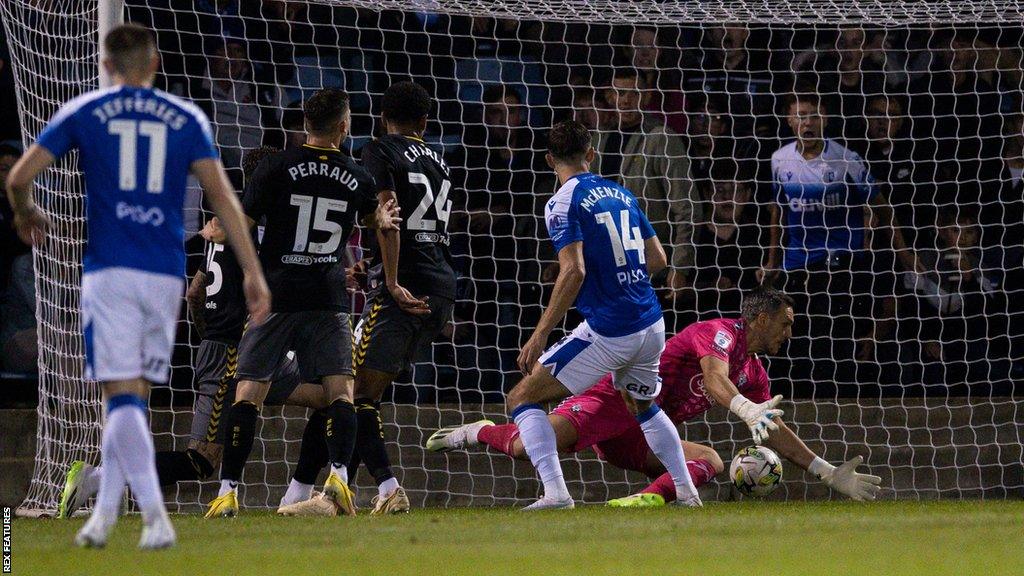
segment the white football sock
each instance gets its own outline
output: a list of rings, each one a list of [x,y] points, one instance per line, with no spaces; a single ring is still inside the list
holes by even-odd
[[[86,498],[92,497],[97,495],[101,484],[103,472],[103,467],[99,466],[92,468],[87,468],[84,472],[82,481],[79,489]]]
[[[393,477],[388,479],[381,483],[378,487],[378,493],[381,499],[385,498],[400,487],[400,486],[396,478]]]
[[[676,489],[677,499],[685,502],[698,494],[687,469],[679,432],[670,419],[657,405],[652,404],[650,408],[637,416],[648,445],[670,474]]]
[[[148,522],[166,514],[155,464],[155,452],[151,433],[141,399],[136,399],[113,407],[108,413],[105,431],[110,434],[118,463],[126,481],[142,513],[144,522]]]
[[[331,465],[331,472],[338,475],[344,484],[348,484],[348,480],[347,467],[343,465],[336,467],[333,465]]]
[[[223,496],[229,492],[237,490],[238,483],[232,480],[221,480],[221,482],[218,494],[218,498]]]
[[[536,404],[520,406],[513,413],[514,421],[518,428],[523,445],[544,486],[544,497],[557,500],[565,500],[570,498],[558,457],[556,435],[544,411]]]
[[[312,496],[313,485],[301,483],[293,478],[290,483],[286,492],[280,503],[280,506],[285,506],[299,502],[309,500]]]
[[[101,468],[96,468],[98,478],[97,498],[94,513],[115,518],[119,515],[123,499],[126,481],[118,463],[114,439],[108,422],[102,429],[101,454]]]

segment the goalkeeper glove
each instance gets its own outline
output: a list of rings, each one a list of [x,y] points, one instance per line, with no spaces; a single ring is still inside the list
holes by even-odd
[[[768,437],[768,432],[778,430],[778,424],[774,422],[774,418],[782,416],[783,411],[774,407],[782,400],[782,395],[778,395],[766,402],[757,405],[738,394],[732,400],[729,407],[732,412],[747,423],[756,444],[762,444]]]
[[[807,469],[828,486],[856,501],[874,501],[880,489],[881,478],[879,476],[857,473],[856,469],[863,461],[863,456],[857,456],[838,467],[836,467],[821,459],[816,457]]]

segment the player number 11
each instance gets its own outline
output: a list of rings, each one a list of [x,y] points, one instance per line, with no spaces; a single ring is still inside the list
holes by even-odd
[[[630,227],[629,210],[621,210],[619,214],[621,227],[621,236],[610,212],[603,212],[595,214],[596,221],[604,225],[608,233],[616,266],[625,266],[627,262],[625,250],[636,250],[640,265],[645,264],[645,257],[644,244],[639,227]]]
[[[119,188],[123,191],[132,191],[136,189],[137,153],[138,134],[149,138],[149,146],[146,191],[150,193],[162,193],[164,186],[164,176],[166,156],[167,125],[159,122],[151,121],[139,121],[124,119],[115,119],[108,122],[108,133],[119,137]]]

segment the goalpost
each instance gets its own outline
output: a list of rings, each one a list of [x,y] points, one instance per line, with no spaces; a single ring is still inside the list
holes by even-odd
[[[524,502],[539,490],[530,465],[480,451],[442,455],[425,453],[421,445],[434,429],[486,416],[504,421],[501,400],[518,377],[514,360],[546,301],[553,259],[541,215],[553,182],[543,163],[543,133],[552,121],[573,116],[593,123],[602,142],[616,131],[618,116],[609,97],[628,109],[629,78],[616,78],[615,70],[635,70],[644,122],[621,137],[623,148],[603,154],[631,175],[666,248],[689,277],[668,315],[671,332],[696,319],[735,313],[737,287],[748,288],[768,253],[767,214],[777,203],[768,162],[773,152],[792,138],[780,105],[793,90],[819,93],[832,116],[825,133],[864,156],[899,220],[900,230],[928,271],[908,275],[883,223],[865,213],[869,287],[831,283],[799,289],[807,307],[790,346],[768,361],[774,391],[790,398],[785,417],[816,452],[834,463],[861,454],[889,498],[1006,497],[1024,494],[1024,399],[1020,299],[1022,173],[1024,8],[1012,0],[910,1],[837,0],[829,2],[542,0],[319,0],[216,3],[218,14],[179,0],[10,0],[0,5],[16,80],[23,141],[29,145],[61,103],[101,84],[97,38],[122,18],[154,27],[163,59],[160,87],[199,102],[209,112],[226,165],[237,171],[240,153],[265,141],[283,147],[302,127],[297,103],[321,86],[343,87],[352,95],[353,131],[346,145],[355,155],[379,127],[379,96],[391,81],[413,78],[434,93],[438,108],[426,135],[464,180],[450,226],[460,278],[456,322],[386,399],[383,417],[396,472],[417,505],[488,505]],[[36,198],[55,224],[49,239],[34,251],[39,339],[39,396],[36,468],[22,513],[52,513],[57,507],[64,473],[72,460],[97,462],[102,414],[98,385],[82,378],[83,351],[78,306],[84,227],[82,184],[73,155],[39,178]],[[275,507],[297,455],[305,412],[268,407],[245,478],[245,506]],[[199,342],[183,312],[170,386],[154,391],[152,423],[158,449],[185,449],[191,415],[191,365]],[[564,459],[571,490],[587,502],[625,495],[644,481],[585,454]],[[680,430],[690,441],[711,442],[726,461],[750,441],[747,429],[718,407]],[[962,246],[964,274],[951,281],[946,231],[973,228],[987,251]],[[214,493],[211,482],[172,488],[172,510],[197,511]],[[790,465],[777,497],[818,498],[829,494]],[[861,297],[873,292],[870,310],[821,308]],[[710,498],[733,496],[721,476],[707,488]],[[625,145],[636,131],[657,144],[636,150]],[[200,216],[197,190],[188,209],[193,234]],[[190,274],[201,259],[199,243],[191,241]],[[718,249],[736,227],[736,251]]]

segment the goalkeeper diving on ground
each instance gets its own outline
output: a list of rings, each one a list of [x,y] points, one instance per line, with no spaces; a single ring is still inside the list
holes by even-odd
[[[716,404],[726,406],[749,426],[754,442],[767,445],[833,489],[855,500],[874,500],[880,489],[881,477],[856,472],[863,459],[859,455],[836,467],[815,455],[780,418],[775,407],[782,396],[770,396],[768,375],[758,354],[775,354],[790,337],[794,316],[791,298],[772,288],[759,288],[744,296],[741,318],[712,320],[694,323],[669,340],[659,362],[662,390],[656,402],[677,426],[703,414]],[[617,467],[645,474],[654,481],[639,493],[610,501],[608,505],[622,507],[658,507],[677,498],[674,481],[649,448],[639,424],[625,406],[609,375],[593,388],[562,401],[547,417],[555,432],[559,452],[572,454],[592,447],[602,460]],[[519,460],[527,458],[517,424],[496,425],[486,419],[470,424],[442,429],[430,436],[425,447],[433,451],[459,450],[483,444]],[[723,461],[712,447],[683,441],[687,467],[696,487],[702,486],[724,470]]]

